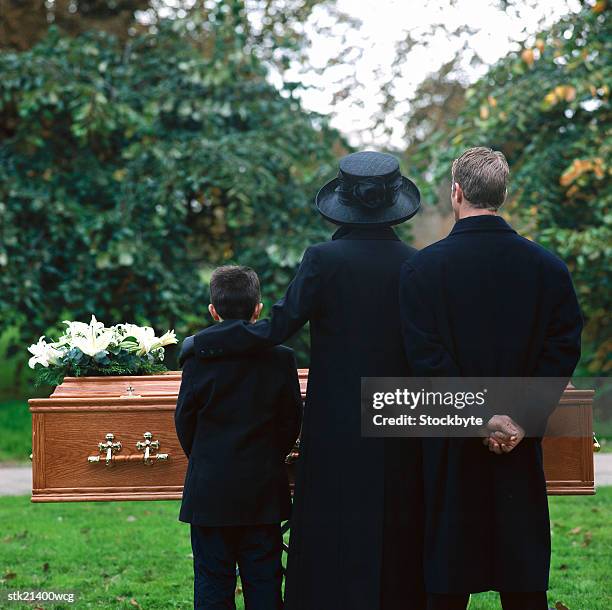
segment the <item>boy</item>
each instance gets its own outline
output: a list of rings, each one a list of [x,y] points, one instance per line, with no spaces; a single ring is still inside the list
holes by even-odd
[[[179,519],[191,524],[191,538],[194,560],[194,608],[216,610],[235,609],[236,563],[239,567],[247,610],[278,610],[282,608],[281,585],[281,560],[282,542],[280,522],[290,517],[290,493],[284,461],[299,433],[302,405],[294,353],[291,349],[281,346],[266,349],[254,354],[203,360],[193,354],[184,362],[182,379],[175,416],[177,436],[189,460]],[[230,320],[256,321],[261,311],[259,278],[249,267],[226,266],[215,269],[210,282],[210,315],[221,325]]]

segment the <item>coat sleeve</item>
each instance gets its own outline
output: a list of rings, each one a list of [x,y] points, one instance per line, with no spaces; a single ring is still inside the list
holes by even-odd
[[[305,253],[296,275],[288,287],[285,296],[272,307],[270,318],[253,324],[241,320],[218,326],[213,326],[194,336],[192,346],[193,354],[202,358],[253,352],[265,348],[280,344],[299,330],[314,314],[318,304],[318,297],[320,293],[321,275],[316,253],[313,248],[308,248]]]
[[[201,405],[201,400],[195,390],[193,375],[194,375],[195,361],[192,357],[186,361],[184,368],[174,417],[177,436],[185,454],[189,458],[192,446],[196,428],[198,411]]]
[[[527,435],[539,437],[544,434],[548,418],[556,407],[573,373],[581,355],[581,336],[583,320],[569,270],[563,265],[549,275],[551,285],[549,289],[554,295],[550,314],[543,343],[533,369],[530,373],[531,378],[527,384],[528,390],[517,410],[516,417],[518,422],[527,431]]]
[[[460,376],[459,368],[446,348],[438,331],[435,318],[433,304],[429,302],[430,298],[426,283],[421,281],[418,271],[407,261],[402,267],[400,274],[400,318],[405,352],[409,363],[410,371],[413,376],[432,377],[453,377]]]
[[[188,336],[182,342],[180,350],[178,359],[180,367],[183,367],[188,358],[193,355],[194,351],[194,336]]]
[[[537,377],[561,377],[569,379],[573,373],[581,355],[581,336],[583,321],[579,305],[569,271],[564,266],[563,271],[559,274],[557,285],[558,289],[556,298],[549,321],[545,339],[532,376]]]
[[[282,458],[288,455],[294,446],[296,440],[299,436],[302,418],[303,406],[300,389],[295,357],[293,353],[288,353],[287,366],[285,374],[285,382],[280,394],[278,431],[279,433],[279,445],[282,450]]]

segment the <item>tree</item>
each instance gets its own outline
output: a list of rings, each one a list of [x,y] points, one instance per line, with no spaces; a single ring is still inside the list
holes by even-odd
[[[264,64],[232,35],[223,36],[223,28],[235,28],[219,18],[214,42],[205,55],[192,28],[182,20],[160,22],[157,34],[146,32],[134,37],[126,47],[110,35],[93,32],[73,39],[54,29],[30,51],[0,53],[0,215],[0,317],[4,325],[20,326],[19,342],[31,341],[66,318],[88,320],[91,312],[108,324],[125,321],[176,329],[179,337],[203,327],[208,299],[204,282],[211,267],[236,260],[260,270],[267,303],[281,295],[307,244],[328,236],[328,229],[313,210],[312,200],[317,188],[335,169],[334,153],[342,150],[343,142],[322,117],[303,111],[291,90],[280,91],[267,82]]]
[[[611,33],[607,3],[599,1],[593,6],[585,6],[581,12],[563,19],[517,53],[512,53],[497,64],[467,92],[465,106],[458,118],[434,135],[422,152],[422,162],[433,177],[429,182],[430,188],[448,174],[452,160],[468,147],[482,145],[503,150],[511,166],[511,193],[505,209],[519,224],[525,234],[555,252],[567,262],[573,276],[587,323],[585,335],[587,348],[583,362],[591,373],[610,371],[612,364],[609,357],[612,347],[609,317],[612,306],[610,269],[612,250],[612,189],[609,179],[610,140],[609,133],[610,120],[609,89],[612,73],[609,61]]]
[[[395,44],[395,56],[391,66],[390,76],[380,87],[381,100],[380,108],[374,117],[372,130],[390,136],[393,131],[392,121],[398,117],[404,120],[404,137],[407,144],[406,158],[409,163],[412,155],[434,133],[444,128],[446,123],[453,120],[463,107],[465,93],[476,74],[481,73],[488,65],[478,52],[478,39],[491,31],[486,16],[479,22],[458,23],[456,13],[475,3],[465,0],[424,0],[425,11],[432,18],[427,25],[411,26]],[[537,10],[540,0],[496,0],[487,4],[486,10],[503,13],[513,33],[506,42],[500,41],[503,49],[507,42],[520,45],[529,38],[531,31],[541,29],[546,21],[550,24],[551,15]],[[414,65],[422,61],[423,51],[441,62],[425,79],[414,87],[406,87],[405,80],[414,70]],[[558,0],[555,13],[559,16],[576,8],[576,0]],[[536,23],[532,22],[535,14],[539,15]],[[580,4],[588,0],[578,0]]]
[[[43,0],[0,0],[0,48],[10,48],[18,50],[28,50],[43,37],[52,22],[68,33],[76,35],[91,29],[97,29],[124,38],[129,35],[130,29],[136,24],[136,12],[149,8],[149,0],[89,0],[76,2],[72,0],[57,0],[47,3]]]
[[[111,34],[123,42],[128,42],[130,38],[146,31],[153,33],[161,22],[180,19],[189,26],[193,39],[198,38],[202,50],[213,49],[215,36],[222,30],[224,38],[239,40],[244,49],[283,72],[293,60],[303,64],[306,60],[306,52],[309,42],[304,25],[315,8],[324,5],[327,15],[337,23],[357,25],[348,15],[338,10],[334,0],[196,0],[188,2],[167,3],[159,0],[53,0],[0,0],[0,47],[22,51],[30,48],[43,38],[52,23],[63,33],[75,36],[94,30]],[[233,29],[224,26],[233,25]]]

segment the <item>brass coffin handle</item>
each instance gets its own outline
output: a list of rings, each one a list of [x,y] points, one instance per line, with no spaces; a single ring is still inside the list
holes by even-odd
[[[136,442],[136,448],[140,451],[144,452],[143,458],[143,463],[147,465],[151,465],[157,461],[165,461],[169,459],[169,454],[165,453],[161,453],[151,454],[152,449],[158,450],[160,446],[160,440],[152,440],[152,432],[145,432],[143,436],[145,440]]]
[[[145,440],[136,442],[136,447],[139,451],[143,451],[143,454],[116,455],[121,451],[122,447],[121,442],[114,440],[114,434],[110,433],[106,434],[106,442],[97,444],[100,454],[88,456],[87,461],[92,464],[97,463],[104,462],[106,466],[110,466],[115,463],[128,462],[138,462],[147,465],[151,465],[158,461],[165,461],[169,459],[169,454],[165,453],[160,453],[152,454],[151,450],[159,448],[160,444],[159,440],[152,440],[152,435],[149,431],[143,435]]]
[[[601,450],[601,446],[595,435],[595,433],[593,433],[593,452],[596,453],[600,451]]]
[[[104,462],[106,466],[110,466],[116,453],[121,451],[122,446],[119,441],[114,441],[114,433],[107,433],[105,437],[107,442],[97,444],[100,454],[105,454]],[[101,461],[101,455],[88,456],[88,463],[97,463]]]

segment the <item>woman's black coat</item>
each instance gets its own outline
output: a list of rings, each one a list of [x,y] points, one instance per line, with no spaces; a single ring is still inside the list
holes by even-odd
[[[563,263],[542,247],[519,236],[500,216],[480,216],[459,220],[448,237],[418,252],[402,269],[400,302],[406,349],[414,376],[450,377],[571,377],[579,358],[582,319],[569,272]],[[542,591],[547,589],[550,558],[550,527],[540,437],[525,438],[510,454],[498,455],[491,453],[478,438],[431,439],[424,442],[423,455],[426,512],[425,571],[427,591],[441,593],[477,592],[489,589],[503,591]]]
[[[400,331],[398,295],[400,265],[416,251],[400,241],[391,228],[340,230],[335,233],[334,240],[307,248],[298,272],[283,298],[272,307],[271,319],[252,324],[235,322],[209,328],[196,335],[184,348],[204,358],[257,349],[284,341],[310,320],[311,360],[294,504],[286,590],[286,610],[395,610],[400,602],[413,610],[421,610],[423,586],[421,566],[422,532],[422,484],[420,476],[420,443],[414,440],[362,438],[360,424],[360,380],[367,376],[403,376],[408,372]]]

